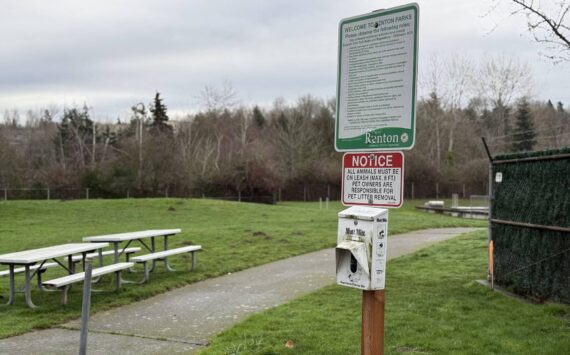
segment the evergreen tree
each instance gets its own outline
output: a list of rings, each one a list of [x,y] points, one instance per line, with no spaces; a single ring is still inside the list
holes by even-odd
[[[265,118],[262,113],[258,106],[256,105],[253,109],[253,122],[255,126],[259,128],[263,128],[264,127],[266,122]]]
[[[513,151],[531,151],[536,143],[536,134],[534,130],[534,125],[529,103],[527,98],[523,97],[519,102],[516,115],[516,125],[512,148]]]
[[[164,100],[160,96],[160,92],[156,92],[155,97],[151,106],[149,110],[152,114],[152,121],[151,126],[156,131],[162,132],[170,130],[171,128],[167,123],[169,119],[167,113],[167,109],[166,105],[162,101]]]
[[[492,113],[495,118],[499,124],[498,131],[499,135],[509,135],[511,132],[511,124],[510,120],[511,112],[511,108],[507,105],[505,105],[503,101],[499,99],[493,108]],[[502,127],[501,125],[502,122]]]

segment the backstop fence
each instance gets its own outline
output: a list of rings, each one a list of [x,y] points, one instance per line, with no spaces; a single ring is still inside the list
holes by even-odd
[[[490,239],[493,243],[493,260],[494,282],[511,290],[517,294],[539,301],[551,300],[557,302],[570,303],[570,147],[566,149],[505,155],[493,157],[490,169],[491,197],[490,222]]]

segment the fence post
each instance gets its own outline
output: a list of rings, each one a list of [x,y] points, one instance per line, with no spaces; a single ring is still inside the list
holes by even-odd
[[[327,197],[326,200],[326,208],[328,211],[329,207],[329,197]]]
[[[131,198],[130,197],[130,191],[128,188],[127,193],[127,199]]]
[[[238,202],[241,202],[241,191],[238,191]]]
[[[80,346],[79,355],[86,355],[87,345],[88,328],[90,308],[91,292],[92,270],[92,258],[89,257],[85,259],[85,275],[83,291],[82,312],[81,320],[80,337]]]
[[[319,208],[321,211],[323,207],[322,204],[322,197],[319,197]]]
[[[45,190],[47,190],[47,200],[50,200],[50,188],[49,187]]]
[[[86,200],[89,200],[89,190],[91,189],[87,188],[86,189]]]

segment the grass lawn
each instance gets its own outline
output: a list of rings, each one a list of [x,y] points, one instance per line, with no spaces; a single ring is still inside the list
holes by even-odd
[[[319,210],[319,203],[285,203],[277,205],[265,205],[197,199],[126,199],[120,200],[34,201],[0,201],[0,254],[65,243],[78,242],[85,236],[149,229],[182,228],[182,233],[171,240],[171,248],[191,243],[203,245],[203,252],[199,253],[196,271],[188,272],[190,257],[174,256],[171,261],[177,273],[164,272],[162,268],[152,274],[150,282],[144,285],[127,284],[120,293],[93,293],[91,310],[95,312],[136,301],[190,283],[295,255],[334,246],[336,240],[337,212],[344,208],[338,203],[332,203],[329,210]],[[34,301],[40,308],[31,310],[26,306],[22,294],[17,294],[15,306],[0,305],[0,337],[10,336],[37,328],[49,327],[79,316],[81,307],[81,283],[70,292],[68,306],[60,305],[60,293],[47,293],[34,289],[32,293]],[[417,211],[412,207],[420,201],[412,201],[400,209],[390,211],[390,233],[394,234],[423,228],[463,226],[484,226],[486,222],[447,217]],[[8,277],[0,278],[0,303],[6,303],[8,294]],[[59,275],[56,270],[50,268],[43,279]],[[139,273],[124,277],[138,280],[143,276]],[[22,276],[17,276],[17,282],[22,280]]]
[[[491,291],[473,281],[486,277],[486,232],[474,232],[388,262],[386,293],[386,354],[568,354],[570,349],[570,307],[556,304],[545,305],[527,304]],[[215,337],[211,345],[199,354],[360,354],[361,291],[333,285],[316,292],[254,316]],[[286,348],[285,344],[290,339],[294,344],[293,348]]]

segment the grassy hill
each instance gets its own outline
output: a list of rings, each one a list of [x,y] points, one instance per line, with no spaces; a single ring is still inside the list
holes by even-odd
[[[321,210],[318,203],[286,203],[275,205],[264,205],[201,199],[127,199],[123,200],[33,201],[16,201],[0,202],[0,254],[47,246],[80,241],[85,236],[149,229],[181,228],[183,233],[171,239],[171,247],[191,244],[202,244],[203,252],[198,255],[197,269],[192,272],[188,271],[189,257],[179,256],[172,258],[172,263],[177,272],[165,272],[159,265],[159,270],[151,275],[151,281],[144,285],[126,285],[121,293],[95,293],[92,297],[92,311],[98,311],[133,302],[190,283],[295,255],[334,246],[336,240],[337,214],[343,207],[337,203],[332,203],[329,210]],[[48,327],[80,315],[81,287],[75,287],[70,294],[70,303],[66,306],[61,306],[59,294],[33,291],[34,302],[41,307],[37,309],[28,309],[21,294],[17,294],[15,306],[0,305],[0,337],[10,336],[37,328]],[[467,220],[423,213],[415,210],[411,202],[400,209],[390,211],[390,233],[394,234],[423,228],[465,226],[484,226],[487,222]],[[7,302],[8,282],[7,277],[0,279],[0,301]],[[140,279],[140,274],[126,275],[130,279]],[[54,275],[53,269],[48,271],[48,275]],[[21,275],[17,280],[22,281]]]

